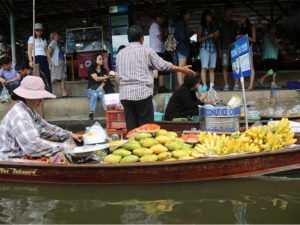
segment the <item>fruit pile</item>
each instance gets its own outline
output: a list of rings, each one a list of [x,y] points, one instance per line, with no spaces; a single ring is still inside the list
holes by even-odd
[[[161,129],[155,132],[139,132],[132,132],[127,142],[112,152],[104,158],[104,163],[122,163],[145,162],[185,160],[210,156],[220,156],[235,153],[274,151],[282,149],[284,147],[295,143],[294,134],[291,130],[288,119],[282,119],[280,122],[271,124],[270,122],[267,126],[252,127],[244,133],[237,132],[227,136],[225,134],[217,135],[216,133],[202,132],[198,135],[192,134],[183,135],[182,138],[178,138],[176,132],[171,132]],[[194,143],[194,139],[198,139],[198,143],[194,146],[191,144],[187,144],[186,142]]]
[[[195,145],[195,150],[197,150],[199,155],[205,155],[209,156],[214,155],[225,155],[233,153],[252,152],[273,151],[280,150],[282,147],[290,145],[295,143],[294,134],[291,130],[288,119],[284,118],[278,123],[269,123],[266,127],[262,126],[256,127],[252,127],[242,134],[238,132],[234,133],[229,136],[222,135],[218,135],[214,133],[209,133],[201,132],[199,135],[199,144]]]
[[[127,143],[115,150],[104,158],[104,163],[120,163],[145,162],[165,161],[184,160],[193,159],[197,156],[193,156],[193,152],[197,153],[190,144],[186,144],[181,138],[178,138],[176,132],[169,132],[165,130],[161,129],[154,133],[139,133],[132,134]]]

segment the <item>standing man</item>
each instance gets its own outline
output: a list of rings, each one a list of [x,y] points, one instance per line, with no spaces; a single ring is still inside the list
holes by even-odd
[[[161,12],[157,12],[155,16],[155,19],[151,25],[149,30],[150,42],[150,46],[161,58],[165,60],[166,59],[164,42],[166,37],[165,32],[163,26],[165,22],[165,18],[163,14]],[[157,70],[153,70],[153,75],[155,79],[155,85],[158,85],[158,90],[159,93],[165,93],[170,91],[164,86],[164,82],[163,75],[167,74]],[[158,84],[157,83],[157,78],[158,80]]]
[[[154,112],[152,100],[154,78],[153,80],[152,70],[155,69],[159,71],[168,71],[181,72],[191,76],[195,76],[195,72],[189,69],[189,66],[178,67],[164,60],[160,57],[157,54],[153,49],[143,46],[144,38],[142,28],[136,25],[132,25],[128,31],[128,37],[129,45],[120,51],[117,56],[116,67],[119,76],[120,88],[120,99],[124,109],[127,128],[128,131],[147,123],[153,123],[154,119]]]
[[[231,45],[235,40],[236,34],[237,36],[237,25],[233,19],[234,7],[232,4],[228,4],[225,9],[225,16],[220,25],[220,31],[221,35],[219,49],[219,58],[220,56],[222,60],[223,70],[223,74],[225,86],[224,87],[224,91],[228,91],[230,88],[228,82],[228,68],[230,64],[230,60],[231,56],[230,51],[231,53]]]

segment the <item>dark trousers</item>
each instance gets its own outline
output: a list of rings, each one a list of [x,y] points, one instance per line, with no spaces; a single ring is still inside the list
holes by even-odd
[[[45,89],[50,92],[52,92],[51,77],[50,71],[49,68],[49,64],[46,56],[35,56],[36,64],[39,64],[40,71],[41,77],[43,80],[45,84]]]
[[[152,95],[147,98],[142,100],[136,101],[125,100],[121,100],[121,104],[123,105],[125,114],[125,118],[127,127],[127,131],[130,131],[142,125],[155,122],[154,121],[154,111],[152,99]]]

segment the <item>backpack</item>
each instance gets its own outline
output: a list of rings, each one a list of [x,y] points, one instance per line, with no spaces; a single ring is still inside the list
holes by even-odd
[[[174,29],[170,31],[165,42],[165,50],[168,52],[174,52],[176,50],[178,43],[174,36]]]

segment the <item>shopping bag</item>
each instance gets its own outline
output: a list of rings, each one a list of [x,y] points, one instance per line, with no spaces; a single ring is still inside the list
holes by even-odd
[[[211,105],[215,105],[220,102],[220,99],[215,89],[211,87],[208,92],[207,100],[206,103]]]
[[[4,85],[0,96],[0,101],[3,102],[9,102],[10,100],[10,96],[8,91],[6,87]]]

